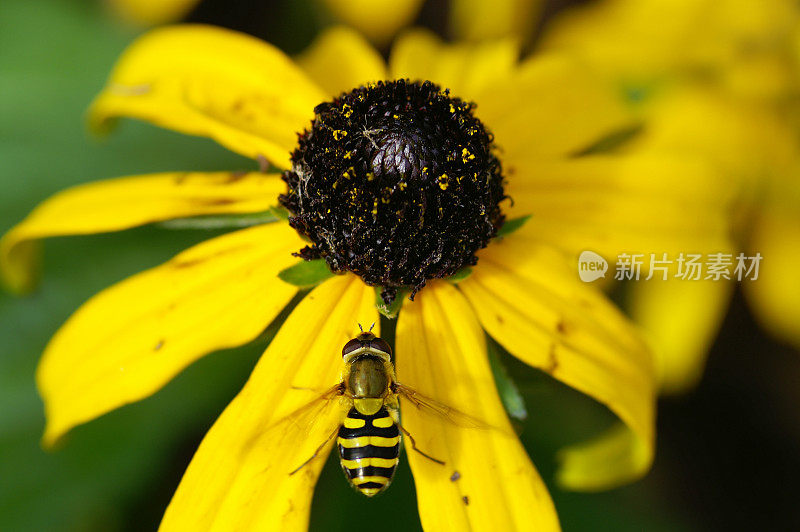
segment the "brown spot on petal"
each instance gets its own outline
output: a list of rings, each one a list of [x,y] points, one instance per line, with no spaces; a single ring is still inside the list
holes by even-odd
[[[238,200],[230,198],[198,198],[192,201],[196,204],[206,206],[222,206],[236,204]]]
[[[459,471],[454,471],[449,480],[454,482],[460,479],[461,475]]]
[[[466,495],[462,497],[462,500],[465,505],[469,505],[469,499]]]
[[[231,184],[241,180],[250,172],[242,170],[243,171],[239,171],[231,172],[227,178],[224,183],[227,184]]]
[[[267,172],[269,168],[269,162],[266,157],[262,154],[259,153],[257,156],[257,161],[259,165],[259,171],[262,173],[267,173]]]
[[[557,344],[553,343],[550,347],[548,354],[548,362],[547,366],[542,369],[548,374],[552,374],[558,369],[559,363],[556,352],[557,350]]]

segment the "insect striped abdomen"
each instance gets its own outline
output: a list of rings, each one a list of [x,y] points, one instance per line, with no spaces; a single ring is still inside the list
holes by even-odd
[[[388,486],[394,474],[398,461],[400,434],[397,426],[384,406],[379,411],[371,415],[362,414],[355,408],[351,408],[339,430],[337,439],[341,465],[350,484],[366,496],[373,496]]]

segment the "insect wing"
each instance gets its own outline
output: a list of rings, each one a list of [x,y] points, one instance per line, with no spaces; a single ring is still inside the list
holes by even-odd
[[[317,420],[321,418],[328,408],[332,408],[335,406],[341,409],[343,418],[345,411],[338,401],[342,394],[343,387],[342,383],[339,383],[312,399],[295,410],[272,423],[263,430],[267,432],[285,431],[288,426],[293,425],[305,434],[309,433]],[[300,390],[291,390],[286,393],[294,393]]]
[[[475,417],[471,416],[445,404],[424,395],[414,389],[400,383],[395,383],[395,390],[398,395],[407,400],[420,410],[444,419],[455,425],[466,428],[487,429],[496,428],[491,425]]]

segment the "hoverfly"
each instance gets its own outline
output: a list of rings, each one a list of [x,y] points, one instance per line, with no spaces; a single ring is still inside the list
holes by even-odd
[[[399,450],[402,432],[415,452],[436,463],[444,465],[443,461],[429,455],[417,448],[415,440],[400,422],[398,397],[402,396],[417,407],[461,425],[479,428],[487,425],[442,403],[426,397],[409,387],[397,382],[391,357],[392,351],[387,342],[373,334],[370,328],[346,343],[342,349],[343,367],[341,381],[317,400],[329,400],[338,396],[349,406],[349,410],[338,427],[317,449],[311,457],[289,474],[293,475],[314,459],[333,437],[337,435],[337,445],[341,466],[345,476],[351,486],[364,495],[371,497],[383,491],[389,486],[399,462]]]

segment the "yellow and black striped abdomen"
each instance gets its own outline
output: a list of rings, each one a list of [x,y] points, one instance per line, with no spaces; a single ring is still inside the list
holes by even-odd
[[[400,434],[397,426],[384,406],[374,415],[361,414],[356,408],[351,408],[338,432],[338,446],[341,464],[345,475],[352,486],[365,495],[371,497],[386,488],[392,480],[398,461]]]

